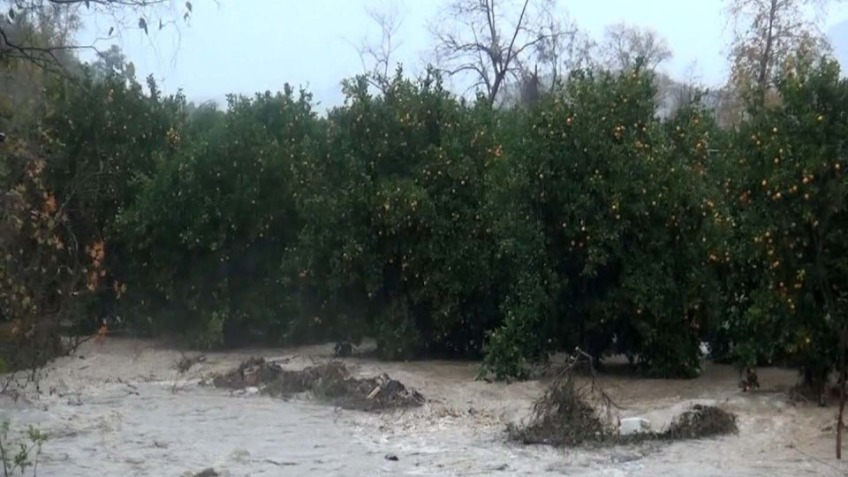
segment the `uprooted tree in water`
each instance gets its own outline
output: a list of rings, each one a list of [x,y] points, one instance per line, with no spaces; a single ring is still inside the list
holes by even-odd
[[[736,433],[738,429],[735,415],[714,406],[695,405],[674,419],[664,431],[656,432],[649,429],[639,429],[632,433],[623,433],[620,419],[614,418],[614,408],[618,407],[596,381],[591,356],[579,350],[574,354],[569,356],[554,380],[542,396],[535,402],[530,421],[522,425],[510,424],[506,429],[510,439],[527,444],[542,444],[560,447],[572,447],[586,445],[611,445],[652,440],[675,440],[704,438]]]

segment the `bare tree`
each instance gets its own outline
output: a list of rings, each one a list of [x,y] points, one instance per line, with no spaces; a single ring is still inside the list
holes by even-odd
[[[107,36],[111,38],[122,30],[133,28],[140,30],[147,34],[153,29],[161,29],[177,23],[178,19],[174,17],[175,12],[184,22],[189,19],[193,9],[192,1],[162,0],[0,0],[0,44],[0,60],[18,59],[49,69],[63,66],[63,57],[77,50],[97,50],[96,44],[83,44],[76,42],[74,36],[83,16],[105,17],[110,19],[111,24]],[[34,33],[47,31],[39,25],[48,21],[53,25],[54,36],[50,38],[38,37]],[[37,28],[20,28],[23,24],[30,25],[34,23]]]
[[[550,37],[551,33],[546,27],[547,12],[552,11],[555,0],[521,0],[517,3],[509,0],[451,0],[430,29],[436,40],[435,53],[437,65],[450,76],[469,75],[472,82],[470,89],[484,92],[490,104],[494,104],[504,84],[511,80],[518,80],[534,48]]]
[[[733,28],[733,35],[728,54],[731,65],[730,83],[737,92],[757,90],[760,102],[764,102],[773,76],[793,54],[816,55],[829,52],[830,46],[821,27],[828,6],[841,0],[727,0],[726,11],[728,22]]]
[[[508,84],[501,89],[498,103],[502,105],[531,104],[537,100],[544,91],[553,91],[563,83],[565,77],[572,70],[595,67],[593,55],[596,44],[568,15],[560,15],[552,9],[556,4],[550,3],[540,14],[538,23],[540,35],[529,56],[518,65],[517,80],[516,84]]]
[[[545,12],[542,35],[534,47],[534,51],[537,63],[534,67],[534,75],[529,78],[547,79],[550,88],[554,88],[568,71],[590,66],[592,62],[592,55],[595,45],[591,38],[577,26],[576,22],[567,17],[559,17],[550,9]],[[541,66],[541,73],[536,69]],[[529,76],[525,73],[525,77]]]
[[[392,59],[397,50],[402,46],[402,42],[395,39],[403,21],[403,15],[396,3],[392,3],[381,9],[367,7],[366,12],[371,20],[379,27],[381,36],[377,43],[365,38],[357,48],[363,69],[370,83],[383,92],[388,83],[390,70],[392,66]]]
[[[669,60],[672,56],[672,52],[666,40],[653,30],[623,23],[618,23],[607,27],[603,42],[600,47],[606,64],[610,68],[623,70],[634,67],[639,61],[644,68],[654,71],[663,63]]]
[[[693,61],[686,69],[680,79],[676,80],[665,74],[658,74],[658,93],[661,102],[667,109],[670,115],[690,105],[697,99],[703,99],[702,97],[704,90],[701,86],[701,82],[695,71],[696,64]]]

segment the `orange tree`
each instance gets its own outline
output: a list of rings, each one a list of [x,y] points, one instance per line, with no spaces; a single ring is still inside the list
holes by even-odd
[[[185,129],[176,136],[172,158],[158,161],[150,177],[142,177],[141,192],[133,204],[117,216],[121,240],[126,243],[140,292],[133,301],[142,313],[140,317],[154,330],[187,333],[194,343],[203,346],[236,345],[258,340],[277,343],[284,336],[291,311],[290,293],[280,269],[282,257],[301,227],[295,204],[298,189],[292,170],[309,159],[312,141],[320,131],[307,94],[296,95],[288,86],[284,92],[259,94],[252,98],[231,95],[226,113],[204,107],[194,112]]]
[[[364,77],[345,83],[346,105],[330,112],[326,122],[326,151],[301,171],[307,193],[300,201],[306,222],[296,259],[286,262],[297,267],[297,282],[303,298],[310,301],[311,318],[302,322],[302,327],[329,326],[339,330],[339,339],[357,339],[369,329],[376,336],[380,354],[390,359],[428,355],[473,356],[481,352],[485,331],[499,320],[490,251],[492,231],[484,207],[487,168],[503,153],[486,121],[491,115],[490,109],[458,103],[443,87],[432,71],[417,81],[406,80],[399,71],[378,96],[371,95]]]
[[[2,195],[0,201],[0,290],[0,370],[35,369],[64,351],[59,330],[63,321],[74,319],[83,305],[100,284],[105,271],[101,243],[86,243],[76,235],[67,208],[70,196],[55,194],[45,178],[49,173],[52,138],[41,136],[44,146],[32,138],[9,137],[0,147],[0,154],[6,168],[2,177]]]
[[[780,103],[769,107],[751,108],[750,118],[741,125],[726,159],[735,176],[726,178],[727,190],[735,212],[735,240],[731,243],[739,255],[734,271],[737,281],[747,276],[745,287],[739,289],[731,305],[740,311],[730,320],[733,357],[743,366],[754,366],[759,361],[788,357],[802,366],[806,384],[819,391],[828,375],[844,356],[847,318],[845,284],[848,277],[847,222],[845,169],[848,165],[848,151],[845,138],[848,131],[848,82],[839,78],[839,66],[830,60],[814,63],[801,61],[790,68],[776,82]]]
[[[663,123],[669,147],[671,167],[680,167],[683,173],[678,178],[677,191],[689,204],[689,208],[679,209],[673,219],[686,233],[680,235],[688,246],[676,249],[688,257],[680,266],[693,268],[689,273],[693,286],[689,293],[697,292],[696,309],[701,318],[698,325],[701,329],[700,338],[709,344],[711,357],[718,360],[726,359],[728,310],[726,305],[734,290],[729,290],[727,277],[738,255],[728,245],[732,240],[735,221],[731,206],[726,199],[725,163],[723,155],[733,134],[718,127],[713,110],[703,104],[703,95],[699,93]]]
[[[564,339],[558,332],[556,296],[566,283],[563,277],[555,272],[556,255],[547,253],[547,239],[543,216],[536,211],[534,201],[528,199],[532,192],[538,164],[526,156],[534,138],[527,134],[540,111],[515,110],[490,115],[493,130],[504,147],[487,172],[486,208],[493,232],[492,263],[500,286],[497,290],[500,319],[496,326],[487,332],[484,349],[485,353],[481,374],[492,372],[497,379],[512,378],[525,378],[532,364],[545,360],[549,352],[563,343]]]
[[[709,127],[701,124],[698,111],[689,108],[675,117],[671,127],[656,118],[655,90],[652,76],[637,68],[620,74],[575,72],[562,90],[541,101],[529,114],[521,131],[505,149],[519,189],[507,197],[530,201],[516,209],[502,202],[500,209],[517,211],[523,227],[541,227],[535,236],[544,257],[525,249],[526,278],[518,278],[509,303],[518,305],[506,311],[505,324],[490,336],[487,365],[495,371],[506,369],[510,375],[521,369],[514,361],[544,354],[542,350],[569,349],[579,345],[598,357],[610,352],[622,352],[656,376],[695,376],[700,370],[698,344],[706,328],[710,301],[714,296],[708,285],[715,280],[706,264],[715,237],[713,205],[705,192],[706,175],[704,165],[709,144]]]
[[[185,103],[181,96],[166,97],[160,94],[155,83],[149,79],[146,92],[131,74],[99,73],[91,68],[85,68],[73,83],[57,78],[48,89],[50,107],[45,119],[45,126],[55,140],[53,144],[54,154],[44,179],[58,196],[68,198],[65,211],[80,242],[102,242],[105,273],[95,291],[96,298],[79,318],[80,331],[90,332],[97,327],[97,318],[118,313],[116,299],[125,293],[129,262],[125,244],[118,239],[114,228],[116,217],[135,202],[142,189],[143,180],[154,171],[157,163],[169,157],[179,139],[177,133],[185,119],[181,113]]]

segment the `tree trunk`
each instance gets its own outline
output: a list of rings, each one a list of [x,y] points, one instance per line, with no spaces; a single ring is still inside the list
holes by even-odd
[[[839,369],[840,401],[837,424],[836,449],[836,458],[841,461],[842,447],[842,435],[844,428],[844,411],[846,403],[846,377],[846,350],[848,338],[848,329],[843,328],[840,333],[839,348]]]
[[[840,404],[839,409],[837,426],[836,449],[836,456],[838,460],[841,460],[842,438],[842,434],[844,426],[843,418],[845,405],[846,401],[846,392],[844,380],[840,390]]]
[[[765,102],[765,98],[768,75],[768,67],[771,61],[774,38],[774,24],[777,11],[777,0],[771,0],[769,12],[767,33],[765,46],[760,63],[760,68],[758,73],[757,84],[759,89],[758,93],[761,104],[758,106],[762,106]]]
[[[503,56],[503,51],[499,51],[490,53],[491,59],[495,73],[495,78],[488,99],[491,106],[494,106],[498,92],[509,71],[510,66],[514,59],[514,52],[516,39],[523,26],[527,10],[529,4],[529,0],[525,0],[517,23],[510,42],[507,49],[505,59]],[[494,2],[489,4],[487,13],[489,16],[488,21],[492,36],[492,45],[498,45],[497,30],[495,25],[496,19],[494,12]]]

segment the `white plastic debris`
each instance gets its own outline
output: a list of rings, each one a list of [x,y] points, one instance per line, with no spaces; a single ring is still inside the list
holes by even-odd
[[[621,419],[619,423],[619,431],[620,435],[629,435],[644,432],[649,432],[651,429],[651,423],[647,419],[639,417],[632,417]]]

